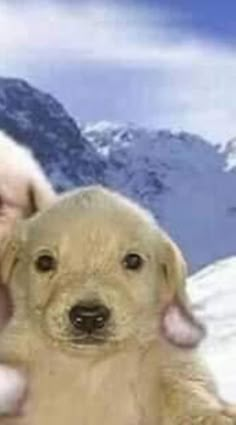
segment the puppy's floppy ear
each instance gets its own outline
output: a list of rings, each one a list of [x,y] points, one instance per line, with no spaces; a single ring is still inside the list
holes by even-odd
[[[161,264],[164,275],[166,286],[165,306],[162,312],[162,319],[161,323],[163,334],[172,344],[185,348],[193,348],[198,345],[205,333],[204,327],[197,321],[193,315],[186,291],[186,283],[187,269],[185,261],[181,252],[177,245],[170,239],[164,231],[161,235],[162,243],[162,255]]]

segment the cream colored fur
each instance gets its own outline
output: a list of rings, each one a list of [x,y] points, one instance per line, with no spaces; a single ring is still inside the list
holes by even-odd
[[[17,227],[13,236],[2,251],[2,278],[9,287],[13,297],[15,313],[2,335],[0,343],[0,358],[15,365],[28,374],[30,382],[26,413],[21,417],[0,419],[1,425],[207,425],[236,425],[236,419],[218,397],[213,383],[194,349],[181,348],[168,341],[161,329],[162,316],[169,303],[182,303],[184,309],[191,313],[185,291],[185,266],[179,249],[159,227],[148,213],[121,196],[100,187],[92,187],[65,195],[53,206]],[[68,313],[74,304],[96,300],[110,308],[111,315],[108,325],[100,334],[100,343],[83,344],[83,338],[76,337],[68,318]],[[42,253],[52,254],[56,261],[54,270],[46,272],[39,272],[34,264]],[[145,260],[140,270],[127,270],[124,266],[123,257],[130,252],[136,252]]]

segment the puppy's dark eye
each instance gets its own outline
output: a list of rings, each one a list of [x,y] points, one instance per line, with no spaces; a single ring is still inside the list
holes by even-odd
[[[43,253],[45,254],[41,254],[36,258],[35,263],[35,267],[37,270],[38,271],[43,272],[43,273],[55,270],[57,266],[57,262],[53,255],[49,253]]]
[[[142,267],[143,263],[143,259],[142,258],[139,254],[134,253],[130,253],[126,255],[123,260],[123,264],[126,269],[133,270],[138,270]]]

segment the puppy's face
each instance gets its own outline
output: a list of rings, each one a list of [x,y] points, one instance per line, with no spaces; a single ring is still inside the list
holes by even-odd
[[[56,207],[40,215],[29,222],[24,242],[21,245],[20,254],[12,272],[11,282],[14,287],[16,311],[19,303],[22,311],[22,292],[25,300],[24,310],[32,324],[40,328],[44,335],[63,349],[76,349],[88,347],[99,348],[104,345],[109,346],[131,340],[144,344],[156,338],[162,329],[171,340],[177,337],[171,334],[175,326],[170,322],[182,315],[181,332],[187,341],[186,333],[196,332],[195,322],[187,311],[183,278],[183,268],[180,257],[176,249],[145,213],[121,198],[107,192],[88,192],[57,203]]]

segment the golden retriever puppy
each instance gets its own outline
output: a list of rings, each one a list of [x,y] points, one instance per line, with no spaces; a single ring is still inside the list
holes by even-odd
[[[29,150],[20,145],[4,133],[0,131],[0,247],[2,241],[11,230],[16,220],[28,217],[52,203],[55,199],[56,195],[53,189],[40,166]],[[24,385],[22,380],[17,372],[6,366],[0,366],[0,412],[14,412]],[[10,313],[9,302],[6,293],[0,285],[0,328],[3,327]]]
[[[66,195],[49,208],[17,226],[13,235],[2,251],[2,280],[11,292],[14,305],[14,313],[1,335],[0,358],[4,361],[18,366],[21,371],[29,376],[28,398],[24,407],[24,414],[15,418],[1,418],[1,425],[192,425],[236,425],[236,418],[219,398],[213,383],[198,358],[196,347],[203,335],[203,328],[193,317],[185,291],[185,265],[180,251],[146,211],[120,195],[100,187],[89,187]]]

